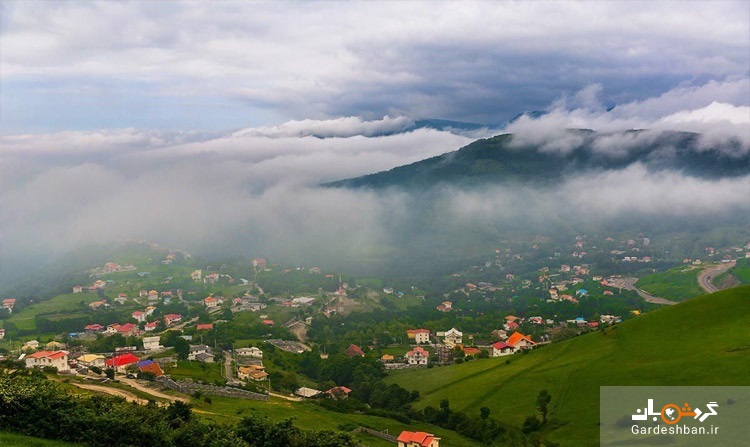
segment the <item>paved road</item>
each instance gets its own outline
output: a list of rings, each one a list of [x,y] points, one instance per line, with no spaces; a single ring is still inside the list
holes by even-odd
[[[712,282],[712,280],[736,265],[736,260],[728,263],[724,263],[717,265],[708,267],[699,274],[697,279],[700,286],[706,293],[712,293],[720,290]]]
[[[637,278],[623,278],[622,285],[624,289],[630,290],[634,290],[646,301],[650,303],[663,304],[668,305],[672,305],[677,304],[676,302],[662,298],[651,295],[635,286],[635,282],[637,281]]]

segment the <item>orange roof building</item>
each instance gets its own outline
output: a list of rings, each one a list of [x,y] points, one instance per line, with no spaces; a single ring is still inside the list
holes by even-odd
[[[433,434],[422,432],[417,432],[403,431],[397,438],[398,447],[439,447],[440,438],[435,437]]]

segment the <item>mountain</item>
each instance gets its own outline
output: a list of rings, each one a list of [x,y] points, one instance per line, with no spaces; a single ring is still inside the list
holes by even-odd
[[[567,130],[553,141],[534,144],[512,134],[506,134],[476,141],[458,150],[390,170],[355,178],[333,182],[323,185],[330,187],[365,188],[377,189],[390,187],[405,188],[422,188],[442,184],[472,186],[493,183],[521,182],[528,185],[546,186],[555,184],[565,176],[587,172],[618,170],[640,162],[652,172],[671,170],[699,178],[714,179],[746,175],[750,164],[750,153],[740,151],[740,142],[734,141],[706,146],[699,134],[682,132],[665,132],[631,131],[619,133],[600,133],[589,130]]]
[[[395,372],[388,380],[411,390],[419,391],[421,398],[418,405],[438,407],[442,399],[448,399],[453,410],[477,415],[480,407],[487,406],[498,420],[521,426],[527,416],[535,413],[535,399],[540,390],[547,389],[551,395],[549,439],[563,446],[599,446],[599,386],[750,386],[750,375],[746,374],[750,366],[750,335],[747,324],[750,313],[750,285],[692,299],[679,304],[650,312],[612,327],[534,350],[528,353],[436,368]],[[746,400],[742,403],[747,407],[750,403]]]

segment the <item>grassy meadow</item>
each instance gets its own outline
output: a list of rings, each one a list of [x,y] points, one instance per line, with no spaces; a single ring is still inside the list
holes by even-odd
[[[540,390],[547,389],[552,397],[547,438],[564,446],[599,446],[599,386],[750,385],[750,325],[746,324],[750,316],[750,287],[742,287],[705,296],[651,312],[613,327],[535,350],[527,354],[473,361],[463,364],[427,369],[394,371],[388,379],[410,390],[419,390],[421,397],[416,406],[438,406],[441,399],[448,399],[452,409],[479,415],[479,408],[485,406],[491,409],[491,417],[520,427],[525,418],[536,413],[535,399]]]
[[[663,272],[654,273],[643,277],[637,281],[636,286],[653,295],[659,297],[674,301],[681,301],[701,295],[705,293],[700,287],[697,280],[698,274],[702,271],[702,267],[689,265],[685,266],[679,266]]]

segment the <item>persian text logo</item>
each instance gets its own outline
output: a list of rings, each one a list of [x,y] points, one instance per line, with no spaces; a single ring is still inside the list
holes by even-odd
[[[654,411],[654,399],[648,399],[646,408],[636,410],[636,414],[632,414],[632,420],[637,421],[647,421],[649,417],[653,417],[653,421],[657,421],[657,417],[661,417],[662,421],[666,424],[671,425],[677,424],[683,417],[692,417],[702,423],[709,417],[718,414],[716,410],[719,405],[715,402],[710,402],[705,405],[705,412],[698,407],[691,409],[690,405],[686,402],[681,408],[678,404],[671,403],[664,405],[660,411]]]

